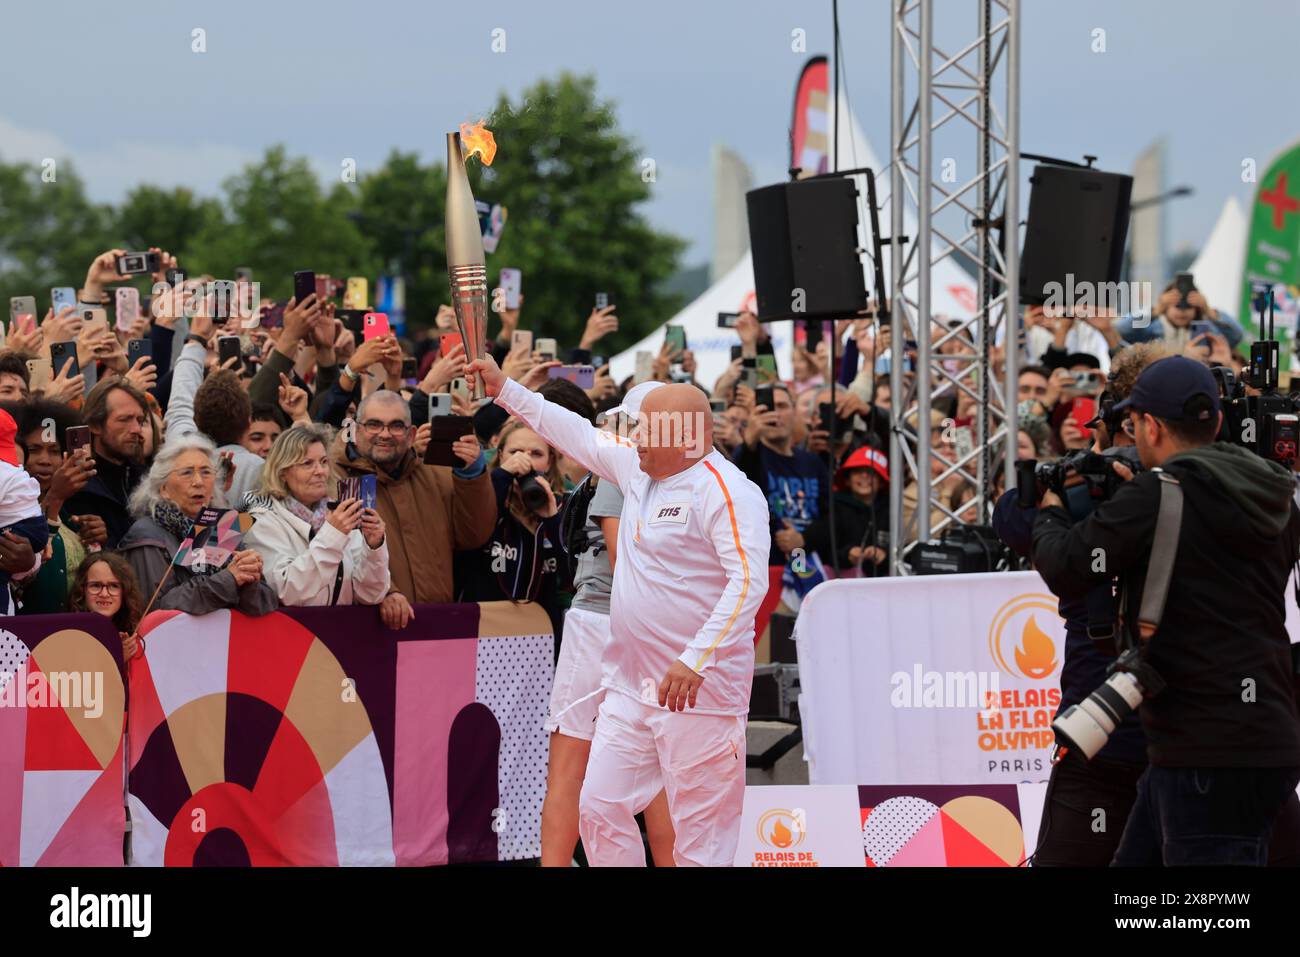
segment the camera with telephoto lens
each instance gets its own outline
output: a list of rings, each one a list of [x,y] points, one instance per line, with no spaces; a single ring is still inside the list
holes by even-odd
[[[1152,697],[1164,688],[1165,682],[1141,655],[1141,648],[1130,646],[1109,666],[1106,681],[1082,701],[1059,713],[1052,726],[1058,743],[1062,748],[1080,751],[1089,761],[1104,747],[1110,735],[1146,698]]]
[[[1045,462],[1025,458],[1016,463],[1019,504],[1024,508],[1033,508],[1048,489],[1060,497],[1073,521],[1079,521],[1088,516],[1103,501],[1111,497],[1124,481],[1111,467],[1118,460],[1135,473],[1142,469],[1137,450],[1135,446],[1113,446],[1099,453],[1087,449],[1075,451],[1057,460]]]
[[[1300,394],[1285,395],[1278,392],[1280,347],[1273,335],[1274,294],[1271,289],[1257,287],[1254,304],[1260,311],[1260,339],[1252,344],[1250,359],[1241,380],[1237,380],[1231,368],[1220,366],[1211,369],[1219,385],[1223,414],[1219,438],[1246,448],[1264,458],[1273,460],[1292,470],[1300,447]],[[1256,390],[1258,394],[1247,394],[1247,387]]]
[[[549,505],[549,499],[546,491],[538,481],[542,474],[534,470],[522,476],[516,476],[515,480],[523,503],[533,513],[540,514],[546,511]]]

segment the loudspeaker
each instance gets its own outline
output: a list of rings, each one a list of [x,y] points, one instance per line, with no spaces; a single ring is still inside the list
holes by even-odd
[[[759,320],[806,318],[847,318],[867,307],[863,267],[858,251],[857,191],[851,178],[843,177],[783,183],[751,190],[746,197]]]
[[[1132,177],[1095,170],[1051,165],[1036,165],[1032,176],[1028,218],[1019,276],[1021,303],[1042,304],[1050,297],[1049,284],[1059,283],[1062,290],[1067,288],[1067,274],[1072,274],[1074,287],[1081,283],[1114,283],[1120,280],[1129,217]]]

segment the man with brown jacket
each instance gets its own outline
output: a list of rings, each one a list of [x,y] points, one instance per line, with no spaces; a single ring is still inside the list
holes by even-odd
[[[377,475],[377,510],[386,524],[392,589],[380,607],[381,618],[388,628],[404,628],[414,616],[412,603],[445,603],[453,601],[453,552],[481,547],[490,537],[496,522],[495,498],[482,452],[473,434],[458,439],[453,448],[465,465],[457,469],[425,465],[413,447],[415,436],[408,404],[396,393],[381,389],[363,400],[358,410],[352,442],[341,432],[334,444],[331,457],[345,476]]]

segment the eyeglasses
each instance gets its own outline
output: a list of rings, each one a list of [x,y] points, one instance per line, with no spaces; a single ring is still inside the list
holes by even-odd
[[[321,458],[322,459],[304,461],[294,464],[293,468],[305,471],[320,470],[328,472],[329,464],[327,459]]]
[[[387,431],[394,434],[400,434],[406,431],[410,427],[409,424],[401,420],[384,423],[377,420],[368,420],[360,424],[368,434],[376,435],[382,432]]]
[[[93,594],[108,593],[106,594],[115,595],[120,593],[122,589],[121,583],[117,581],[87,581],[85,587],[87,592]]]
[[[214,479],[215,475],[215,471],[209,467],[189,468],[174,470],[173,475],[185,481],[192,480],[197,474],[203,481],[210,481]]]

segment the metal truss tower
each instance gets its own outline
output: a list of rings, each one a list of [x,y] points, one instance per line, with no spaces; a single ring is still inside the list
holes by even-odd
[[[918,357],[914,377],[905,376],[902,362],[891,362],[892,430],[890,448],[891,565],[895,574],[903,574],[902,553],[959,521],[957,515],[967,507],[949,508],[942,499],[945,481],[970,483],[982,524],[991,512],[996,469],[1004,469],[1008,488],[1014,486],[1019,262],[1019,0],[891,0],[891,237],[911,236],[905,246],[894,241],[890,257],[891,339],[895,356],[906,339],[916,341]],[[949,257],[976,277],[977,297],[969,318],[952,317],[945,328],[931,324],[931,266]],[[944,448],[934,449],[929,424],[934,403],[965,395],[977,403],[969,441],[951,441],[956,432],[946,423]],[[904,490],[914,482],[917,505],[904,525]],[[996,351],[1006,342],[1003,382],[994,381]],[[942,11],[943,50],[934,43],[936,7]],[[972,16],[973,33],[963,33],[962,14]]]

